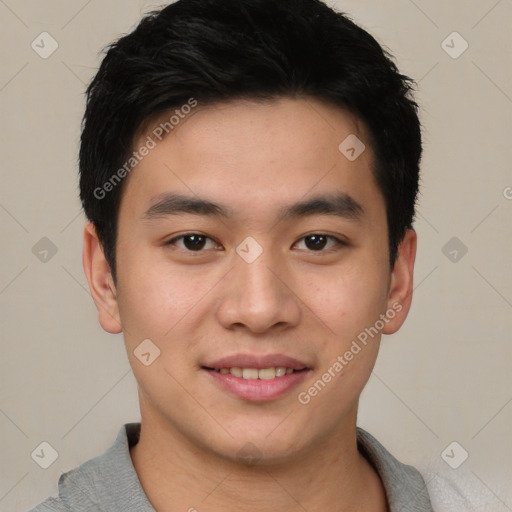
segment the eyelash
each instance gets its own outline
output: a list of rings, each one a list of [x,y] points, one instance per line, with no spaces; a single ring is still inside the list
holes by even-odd
[[[338,250],[343,247],[348,245],[346,242],[332,235],[330,235],[323,233],[319,232],[317,233],[311,233],[300,238],[299,241],[303,240],[309,237],[316,236],[322,236],[327,238],[336,242],[336,246],[326,249],[318,250],[320,251],[307,250],[307,252],[314,254],[323,254]],[[164,243],[165,246],[170,246],[175,245],[175,242],[186,237],[195,235],[200,236],[213,241],[211,238],[201,233],[190,232],[171,239]],[[179,248],[185,252],[193,254],[201,254],[205,252],[205,248],[197,251],[190,250],[186,248],[183,249]]]

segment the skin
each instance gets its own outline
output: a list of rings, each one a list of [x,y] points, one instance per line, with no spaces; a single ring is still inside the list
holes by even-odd
[[[392,334],[400,328],[410,308],[416,243],[415,230],[407,230],[393,269],[389,267],[385,203],[372,175],[373,156],[364,124],[347,112],[308,97],[265,102],[234,101],[196,109],[143,159],[124,183],[116,251],[117,281],[115,285],[92,223],[84,229],[84,268],[103,329],[110,333],[123,333],[129,360],[138,383],[142,426],[140,442],[130,450],[133,463],[148,498],[158,512],[189,510],[192,506],[201,511],[388,511],[381,480],[356,447],[357,403],[377,358],[381,335],[375,336],[306,406],[298,402],[297,394],[311,387],[364,330],[395,304],[402,309],[384,325],[383,334]],[[217,386],[201,367],[204,362],[240,352],[255,354],[283,353],[307,363],[311,369],[302,385],[277,399],[255,403],[236,398]],[[349,194],[365,211],[358,220],[323,214],[277,221],[277,211],[285,205],[333,191]],[[208,199],[233,209],[233,217],[224,219],[188,214],[170,215],[148,220],[143,215],[163,192],[174,192]],[[349,161],[337,148],[350,133],[366,143],[366,150],[354,161]],[[144,366],[133,354],[137,346],[148,337],[162,352],[150,366]],[[264,250],[256,260],[249,264],[235,252],[238,245],[250,235]],[[191,232],[208,236],[201,253],[193,252],[182,238],[167,246],[165,242]],[[257,447],[261,459],[252,465],[240,463],[236,454],[248,441]],[[331,240],[316,252],[304,237],[314,234],[326,234],[347,242],[342,246]],[[135,141],[134,149],[140,146],[148,132]]]

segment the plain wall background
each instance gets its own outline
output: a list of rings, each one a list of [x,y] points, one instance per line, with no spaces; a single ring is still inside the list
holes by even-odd
[[[422,186],[416,227],[419,243],[415,273],[416,289],[410,316],[399,334],[383,338],[379,360],[361,401],[359,424],[370,432],[399,459],[422,470],[432,489],[446,477],[477,493],[482,504],[470,500],[469,510],[512,511],[512,348],[511,339],[512,317],[512,68],[512,0],[430,0],[341,0],[329,3],[349,15],[370,32],[395,55],[400,70],[419,81],[417,97],[424,127],[424,156],[422,164]],[[135,27],[142,14],[162,3],[135,0],[75,1],[8,0],[0,2],[1,66],[0,71],[1,153],[0,217],[2,248],[0,275],[1,356],[0,361],[0,511],[24,511],[56,492],[59,475],[107,449],[123,423],[139,420],[136,385],[127,361],[121,335],[113,336],[101,331],[81,263],[83,216],[78,198],[77,155],[85,87],[97,70],[103,46]],[[58,451],[58,459],[45,471],[34,462],[30,453],[45,440]],[[440,453],[455,440],[470,454],[458,470],[447,466]],[[30,46],[42,31],[48,31],[60,46],[44,60]],[[441,44],[455,30],[470,46],[456,59],[447,54]],[[58,252],[43,263],[32,250],[43,236],[51,240]],[[455,236],[468,252],[453,263],[442,249]],[[461,39],[447,39],[453,53],[461,48]]]

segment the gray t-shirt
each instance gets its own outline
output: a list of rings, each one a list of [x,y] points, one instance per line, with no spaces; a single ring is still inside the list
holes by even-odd
[[[49,498],[29,512],[155,512],[141,485],[131,460],[129,448],[138,442],[140,431],[140,423],[128,423],[121,428],[113,445],[103,454],[85,462],[78,467],[60,476],[59,483],[59,498]],[[383,482],[391,512],[433,512],[425,483],[419,472],[411,466],[403,464],[395,458],[370,434],[358,427],[357,432],[358,449],[374,467]]]

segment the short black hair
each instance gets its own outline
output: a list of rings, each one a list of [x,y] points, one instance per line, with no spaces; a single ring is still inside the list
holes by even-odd
[[[261,100],[307,97],[345,108],[363,122],[370,132],[370,144],[375,156],[374,177],[386,203],[390,264],[393,269],[399,245],[414,219],[422,148],[418,106],[411,95],[415,81],[399,72],[390,55],[373,37],[344,14],[335,11],[319,0],[179,0],[161,9],[148,13],[132,32],[107,46],[100,68],[87,89],[86,111],[83,118],[79,157],[80,197],[86,216],[94,224],[115,282],[115,253],[118,215],[123,182],[118,186],[111,180],[130,158],[138,129],[150,118],[191,102],[191,98],[203,105],[238,99]]]

